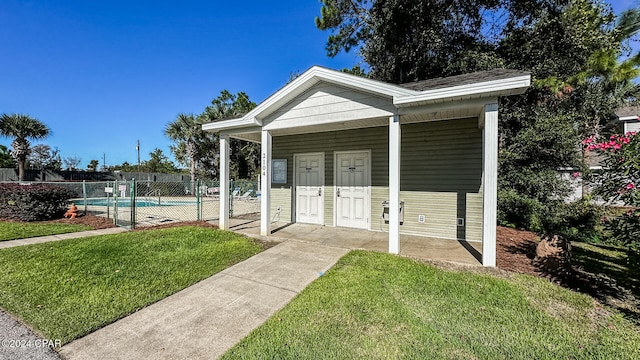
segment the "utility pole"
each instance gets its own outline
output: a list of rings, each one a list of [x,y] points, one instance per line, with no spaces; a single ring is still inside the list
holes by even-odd
[[[136,148],[137,152],[138,168],[138,172],[140,175],[140,164],[141,166],[140,157],[140,142],[138,138]],[[139,178],[139,175],[138,176]]]
[[[103,165],[102,170],[105,171],[106,171],[107,167],[106,169],[106,153],[103,152]]]

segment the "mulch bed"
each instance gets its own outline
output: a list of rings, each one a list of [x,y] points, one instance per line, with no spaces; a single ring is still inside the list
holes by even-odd
[[[539,276],[543,273],[532,263],[536,255],[536,247],[539,241],[539,236],[531,232],[504,227],[497,227],[497,235],[496,264],[498,268],[509,271]]]
[[[94,229],[103,229],[117,227],[113,224],[113,220],[104,217],[92,215],[88,215],[90,214],[80,216],[74,219],[69,219],[65,218],[54,220],[47,221],[47,222],[54,223],[77,224],[81,224],[90,226]]]

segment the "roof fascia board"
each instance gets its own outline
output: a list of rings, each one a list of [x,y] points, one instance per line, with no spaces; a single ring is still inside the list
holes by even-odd
[[[629,121],[634,120],[634,121],[639,119],[639,117],[637,116],[625,116],[623,117],[619,117],[618,120],[623,121]]]
[[[497,97],[488,97],[486,98],[476,98],[464,100],[448,101],[429,104],[422,104],[410,107],[400,107],[398,110],[398,114],[402,116],[407,115],[423,113],[432,113],[464,108],[479,108],[483,107],[487,104],[497,102]]]
[[[230,119],[221,121],[206,123],[202,125],[202,130],[207,131],[213,132],[217,132],[222,130],[236,128],[241,128],[255,126],[262,126],[255,118],[241,117],[243,118]]]
[[[393,103],[398,106],[407,106],[417,102],[425,102],[455,97],[467,96],[508,90],[516,90],[516,93],[523,93],[530,85],[530,75],[521,76],[503,79],[476,83],[423,91],[416,95],[403,96],[399,97],[394,97]]]

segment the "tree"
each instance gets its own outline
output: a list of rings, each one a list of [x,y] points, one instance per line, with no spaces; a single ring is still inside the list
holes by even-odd
[[[99,165],[99,161],[95,159],[92,159],[89,163],[87,167],[87,170],[93,172],[97,171],[98,165]]]
[[[108,171],[114,171],[133,172],[137,172],[138,168],[137,165],[132,165],[126,161],[119,165],[110,166]]]
[[[217,98],[216,96],[200,115],[196,116],[192,114],[179,114],[175,121],[168,124],[165,130],[165,135],[176,142],[170,148],[179,163],[189,166],[191,175],[194,180],[196,175],[206,178],[218,178],[217,170],[219,165],[219,140],[218,135],[202,131],[202,124],[209,122],[232,118],[241,117],[256,106],[255,102],[250,101],[248,95],[242,92],[233,94],[224,89]],[[251,178],[256,176],[259,166],[259,145],[241,140],[232,139],[230,145],[231,151],[231,176],[235,178]]]
[[[39,144],[32,147],[31,151],[27,159],[28,167],[32,169],[41,170],[61,170],[62,164],[62,160],[60,156],[58,148],[51,148],[50,146],[43,144]]]
[[[68,157],[64,159],[63,158],[63,163],[66,170],[77,170],[79,165],[81,161],[81,158],[77,157]]]
[[[156,148],[149,154],[151,159],[144,161],[142,165],[146,172],[147,171],[157,173],[175,173],[179,171],[172,162],[164,155],[162,149]]]
[[[358,48],[362,57],[371,67],[371,76],[376,79],[393,82],[407,82],[460,73],[463,63],[466,72],[491,68],[501,65],[499,59],[492,55],[492,48],[482,32],[484,21],[483,14],[498,7],[500,2],[496,0],[415,1],[411,0],[322,0],[321,16],[315,19],[316,26],[322,30],[332,30],[332,34],[328,38],[326,49],[329,56],[335,56],[341,51],[349,51],[353,48]],[[454,70],[450,68],[453,64],[458,64]]]
[[[11,155],[7,147],[3,145],[0,145],[0,168],[14,168],[15,166],[15,161]]]
[[[19,181],[23,181],[26,162],[31,150],[29,139],[36,140],[42,139],[48,136],[51,131],[47,126],[38,120],[23,114],[3,114],[0,118],[0,135],[6,137],[14,138],[12,145],[12,155],[18,164]]]
[[[201,150],[197,148],[203,136],[200,119],[198,119],[192,114],[179,114],[174,122],[169,123],[165,128],[164,132],[167,137],[176,142],[176,145],[171,146],[171,150],[178,161],[183,163],[187,162],[190,170],[191,182],[194,183],[196,177],[197,159],[198,151]]]
[[[231,139],[230,144],[230,176],[237,179],[247,179],[256,178],[260,167],[260,146],[256,143],[235,139]],[[240,92],[235,95],[224,89],[217,98],[213,99],[202,115],[202,120],[206,122],[211,122],[225,119],[242,117],[257,105],[250,100],[246,93]],[[216,174],[216,169],[219,164],[219,148],[217,135],[208,136],[209,145],[198,147],[204,151],[200,153],[201,162],[204,170],[211,174]]]
[[[318,29],[332,31],[327,41],[327,55],[334,56],[341,51],[358,50],[371,69],[369,76],[375,79],[399,83],[502,67],[530,71],[534,82],[526,94],[502,99],[500,104],[499,179],[499,218],[507,222],[541,231],[545,230],[545,223],[568,188],[568,183],[558,177],[557,170],[562,167],[580,167],[582,163],[579,143],[589,124],[595,123],[597,128],[607,121],[621,99],[628,101],[638,98],[633,80],[637,65],[634,57],[614,71],[610,61],[620,55],[621,44],[637,32],[638,15],[633,14],[621,16],[617,26],[610,7],[594,0],[525,0],[477,1],[345,0],[322,0],[321,16],[315,19]],[[607,81],[620,78],[621,73],[625,81]]]

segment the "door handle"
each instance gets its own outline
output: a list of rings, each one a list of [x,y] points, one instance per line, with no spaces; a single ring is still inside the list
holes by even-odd
[[[318,196],[322,196],[322,188],[318,188]]]
[[[340,188],[337,188],[336,193],[337,197],[340,197]]]

